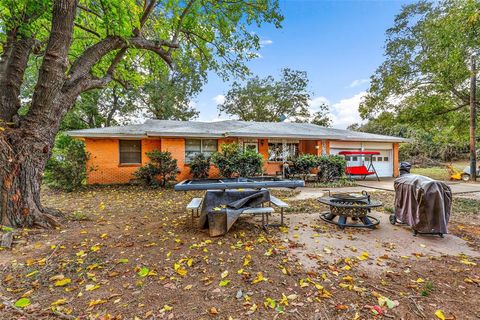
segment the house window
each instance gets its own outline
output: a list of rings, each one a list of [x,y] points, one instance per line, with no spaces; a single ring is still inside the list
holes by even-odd
[[[281,162],[284,158],[288,161],[292,160],[298,156],[298,149],[299,143],[290,143],[272,142],[268,142],[268,161],[274,161]]]
[[[256,152],[258,152],[258,144],[255,142],[245,142],[244,145],[244,150],[250,150]]]
[[[218,147],[217,140],[215,139],[185,139],[185,159],[186,163],[190,162],[197,154],[202,153],[209,158],[213,153],[217,151]]]
[[[141,140],[119,140],[119,146],[120,164],[141,164]]]

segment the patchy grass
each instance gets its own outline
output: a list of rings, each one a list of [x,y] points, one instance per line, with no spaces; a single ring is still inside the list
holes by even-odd
[[[446,181],[450,180],[450,176],[445,166],[434,166],[436,167],[416,168],[417,167],[412,168],[411,173],[412,173],[429,177],[433,179],[438,180]]]
[[[307,182],[306,185],[307,187],[322,188],[334,188],[349,187],[356,186],[357,184],[355,180],[351,180],[346,178],[343,178],[336,181],[328,182]]]
[[[133,186],[112,187],[99,187],[71,193],[45,191],[43,195],[43,204],[62,210],[68,217],[59,230],[21,230],[15,240],[14,250],[0,252],[0,297],[4,305],[0,309],[0,319],[275,319],[373,319],[375,315],[370,306],[385,303],[385,299],[398,302],[390,309],[384,305],[380,307],[389,318],[406,319],[433,318],[437,309],[443,309],[448,317],[466,319],[478,316],[478,305],[473,297],[479,295],[479,260],[474,258],[444,256],[433,258],[412,253],[409,259],[382,257],[389,261],[389,273],[366,273],[375,261],[364,254],[370,247],[358,248],[358,256],[329,263],[322,259],[315,259],[316,269],[308,272],[291,251],[301,249],[298,243],[287,238],[288,228],[272,229],[267,233],[261,229],[257,218],[243,217],[236,222],[229,233],[223,237],[211,238],[193,224],[185,207],[192,197],[201,196],[202,192],[176,193],[171,190],[149,189]],[[316,200],[289,201],[293,212],[316,213],[324,209]],[[347,234],[343,231],[328,227],[316,236],[318,242]],[[421,296],[423,285],[411,281],[420,277],[436,285],[426,297]],[[298,191],[276,190],[275,195],[285,198],[295,195]],[[374,193],[386,203],[393,201],[390,193]],[[78,219],[69,219],[75,212],[82,212]],[[301,224],[288,226],[296,231]]]

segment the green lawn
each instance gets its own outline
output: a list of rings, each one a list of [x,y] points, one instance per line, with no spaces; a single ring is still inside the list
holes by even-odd
[[[412,173],[422,175],[438,180],[450,180],[450,175],[446,167],[446,165],[438,165],[440,166],[424,167],[426,168],[413,167],[411,171]],[[465,161],[461,161],[453,163],[454,167],[460,171],[463,171],[463,168],[469,164]]]

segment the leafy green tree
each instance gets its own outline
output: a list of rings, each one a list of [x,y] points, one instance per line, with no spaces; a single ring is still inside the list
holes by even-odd
[[[319,110],[314,113],[312,118],[309,122],[324,127],[331,127],[332,123],[331,119],[328,115],[329,111],[329,107],[327,104],[323,103],[319,106]]]
[[[185,121],[197,118],[199,113],[191,104],[192,100],[201,90],[203,85],[206,80],[204,73],[200,72],[200,64],[196,61],[182,61],[174,66],[174,69],[168,69],[163,66],[159,68],[154,63],[150,64],[149,77],[139,91],[140,100],[145,104],[145,112],[146,116],[156,119],[169,120],[181,120]]]
[[[236,1],[196,0],[173,0],[169,1],[153,0],[104,0],[100,1],[82,0],[0,0],[0,128],[0,181],[2,188],[0,195],[0,217],[2,222],[14,226],[39,226],[48,227],[58,224],[51,211],[42,205],[40,199],[40,188],[45,166],[52,152],[55,137],[67,112],[73,108],[77,99],[82,93],[92,90],[105,88],[114,82],[124,85],[138,86],[142,82],[144,62],[154,57],[159,65],[174,66],[177,61],[186,59],[199,62],[199,73],[205,74],[210,69],[226,79],[230,76],[243,77],[248,71],[245,62],[252,58],[251,52],[259,49],[259,37],[249,31],[251,24],[259,26],[264,23],[271,23],[280,28],[281,17],[277,0]],[[33,89],[27,105],[22,106],[21,100],[24,75],[28,65],[38,65],[32,78]]]
[[[478,13],[480,9],[480,2],[471,0],[462,1],[452,0],[446,0],[438,2],[421,1],[414,4],[404,6],[402,11],[395,17],[395,25],[387,31],[387,36],[385,53],[386,59],[371,78],[371,86],[360,108],[363,119],[374,119],[385,113],[384,120],[389,118],[398,123],[407,125],[434,136],[438,141],[446,143],[456,143],[464,141],[468,135],[468,124],[469,84],[467,80],[470,76],[469,60],[473,52],[478,52],[480,48],[480,17]]]
[[[92,168],[87,168],[86,164],[89,157],[89,155],[85,150],[85,146],[83,141],[77,140],[65,135],[61,134],[57,137],[54,149],[52,153],[52,157],[48,160],[45,171],[45,182],[49,187],[66,191],[72,191],[79,188],[85,184],[88,172],[94,169]]]
[[[286,68],[282,70],[282,75],[280,80],[276,80],[271,75],[265,78],[255,77],[248,79],[244,84],[236,81],[232,85],[231,89],[227,92],[224,103],[218,105],[219,112],[234,116],[241,120],[248,121],[275,122],[283,121],[286,118],[292,118],[300,121],[310,116],[308,108],[308,103],[311,97],[311,93],[307,89],[309,82],[306,72],[293,70]]]

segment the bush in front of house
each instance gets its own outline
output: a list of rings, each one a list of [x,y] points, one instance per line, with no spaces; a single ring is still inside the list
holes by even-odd
[[[48,160],[44,174],[44,181],[46,185],[52,188],[70,192],[79,188],[85,184],[88,171],[93,169],[87,169],[86,164],[90,154],[86,152],[84,142],[63,134],[59,134],[56,139],[51,158]]]
[[[211,158],[212,163],[218,168],[221,176],[227,178],[237,176],[246,177],[250,177],[261,173],[263,166],[263,157],[258,153],[251,150],[243,150],[237,143],[233,143],[229,144],[224,144],[221,146],[222,150],[213,154]]]
[[[311,170],[317,167],[319,162],[318,158],[316,155],[308,154],[301,154],[293,160],[293,166],[294,172],[292,173],[302,175],[304,180],[305,180],[306,176],[311,172]]]
[[[173,158],[170,152],[166,151],[153,150],[146,153],[146,154],[150,160],[146,165],[139,168],[134,174],[135,176],[145,184],[150,186],[157,187],[157,186],[164,187],[170,182],[175,181],[177,175],[180,171],[177,165],[177,160]]]
[[[346,161],[344,157],[336,155],[326,155],[322,156],[317,157],[319,173],[318,174],[319,181],[324,182],[329,182],[337,180],[341,178],[345,175]]]
[[[196,179],[203,179],[208,178],[211,163],[210,161],[210,157],[205,156],[203,153],[199,153],[194,156],[194,157],[189,163],[191,173],[193,178]]]
[[[240,153],[238,160],[239,160],[237,168],[238,174],[241,177],[251,177],[262,173],[263,163],[263,158],[261,154],[252,150],[247,149]]]

